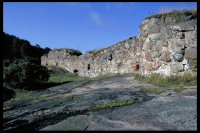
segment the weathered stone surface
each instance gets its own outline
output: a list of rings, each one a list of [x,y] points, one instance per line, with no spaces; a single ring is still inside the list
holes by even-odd
[[[172,22],[173,18],[174,17],[168,17],[165,19],[165,23],[168,25]]]
[[[171,37],[171,32],[170,34],[171,30],[170,32],[166,27],[162,26],[160,30],[161,36],[160,38],[163,39],[167,39]]]
[[[148,23],[148,27],[152,27],[159,24],[161,21],[161,19],[155,18],[151,18]]]
[[[145,54],[145,59],[150,62],[152,61],[152,56],[150,52],[148,51],[146,51]]]
[[[141,36],[139,39],[139,48],[142,49],[143,45],[143,38]]]
[[[157,41],[153,44],[152,49],[154,51],[161,51],[162,49],[162,41],[159,40]]]
[[[156,52],[158,53],[154,55],[154,58],[159,58],[162,53],[162,51],[158,51],[160,52]]]
[[[183,67],[181,62],[171,62],[170,64],[170,68],[171,72],[175,73],[179,72],[183,70]]]
[[[169,51],[163,50],[161,56],[160,55],[160,60],[163,61],[167,62],[171,61],[169,54]]]
[[[183,31],[187,31],[194,30],[195,24],[195,20],[192,20],[188,21],[183,21],[174,26],[173,25],[173,30]]]
[[[147,37],[148,33],[147,32],[143,32],[142,35],[143,37]],[[153,34],[153,33],[152,32],[152,34]]]
[[[131,47],[129,45],[127,41],[125,44],[125,48],[128,49]]]
[[[185,36],[186,44],[187,47],[197,48],[197,43],[196,38],[197,38],[194,31],[188,31],[190,32],[185,32]]]
[[[151,34],[159,33],[160,31],[160,26],[157,25],[157,26],[152,27],[151,32]]]
[[[189,69],[196,71],[197,71],[197,59],[189,59]]]
[[[144,43],[142,49],[143,50],[148,50],[149,40],[149,38],[147,38]]]
[[[183,39],[183,33],[182,32],[178,32],[176,36],[176,38],[181,39]]]
[[[116,51],[120,49],[119,45],[118,47],[117,45],[114,49],[115,51],[116,49]]]
[[[146,63],[146,70],[152,70],[152,63]]]
[[[197,57],[197,49],[195,48],[191,48],[189,47],[185,49],[185,58],[188,59],[196,59]]]
[[[170,47],[172,49],[178,49],[179,50],[184,49],[185,46],[183,41],[181,40],[183,39],[180,39],[172,38],[170,44],[169,48]]]
[[[145,25],[144,27],[143,25],[142,32],[143,32],[147,30],[148,26],[149,25]]]
[[[174,60],[179,62],[183,61],[184,57],[182,54],[174,54],[173,57]]]
[[[154,68],[157,68],[161,66],[162,64],[161,60],[160,62],[159,59],[155,58],[157,59],[154,59]]]
[[[133,49],[135,48],[131,48],[127,51],[132,52],[136,51]]]
[[[148,38],[152,40],[157,39],[159,39],[161,37],[161,33],[155,33],[157,34],[152,34],[148,35]]]
[[[178,50],[174,49],[173,51],[177,54],[182,54],[183,55],[184,54],[185,50],[181,50],[177,49]]]

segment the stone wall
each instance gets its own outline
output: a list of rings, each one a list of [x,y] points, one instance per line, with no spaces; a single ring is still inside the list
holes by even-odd
[[[176,73],[181,75],[185,73],[193,73],[197,72],[197,18],[192,20],[184,21],[177,23],[173,18],[169,17],[165,19],[160,19],[156,18],[146,19],[141,22],[139,26],[139,35],[131,37],[123,41],[117,43],[94,55],[88,52],[84,55],[77,56],[75,55],[71,55],[64,50],[60,51],[50,51],[48,55],[41,57],[41,65],[45,66],[48,65],[53,65],[62,67],[71,72],[78,72],[79,76],[94,77],[104,74],[109,73],[125,73],[138,72],[142,75],[147,76],[152,73],[159,73],[165,75],[174,74]]]

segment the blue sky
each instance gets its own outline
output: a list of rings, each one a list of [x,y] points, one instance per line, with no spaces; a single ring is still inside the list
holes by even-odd
[[[171,7],[184,4],[186,6],[197,3],[198,2],[181,3],[183,2],[3,2],[3,31],[11,35],[15,35],[21,39],[29,40],[30,44],[35,46],[37,43],[41,48],[49,47],[50,49],[57,48],[64,48],[79,49],[84,55],[88,50],[92,50],[103,47],[105,48],[131,36],[137,36],[139,33],[139,25],[145,17],[149,15],[149,12],[160,12],[160,8],[167,6]]]

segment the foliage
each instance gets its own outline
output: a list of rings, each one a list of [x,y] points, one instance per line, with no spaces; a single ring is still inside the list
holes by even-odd
[[[7,33],[3,32],[3,83],[10,89],[18,89],[16,88],[25,89],[29,89],[33,87],[34,86],[29,83],[34,83],[47,81],[49,77],[48,71],[45,67],[41,66],[41,56],[47,52],[48,52],[49,48],[47,47],[43,49],[37,44],[34,46],[30,45],[30,42],[26,40],[22,39],[13,35],[5,34]]]
[[[100,52],[104,50],[105,48],[102,47],[94,50],[90,50],[85,53],[91,53],[95,55]]]
[[[44,82],[48,80],[49,76],[47,68],[43,66],[38,65],[33,62],[35,61],[28,58],[30,60],[18,59],[17,59],[11,63],[7,67],[3,67],[3,82],[7,84],[12,88],[17,88],[30,89],[29,83],[34,81],[35,82]]]
[[[93,105],[87,110],[97,110],[107,108],[111,108],[121,106],[132,104],[133,104],[140,101],[132,99],[130,100],[114,100],[105,102],[102,104],[97,105]]]
[[[178,10],[173,10],[169,12],[161,13],[154,14],[147,17],[145,19],[157,18],[161,18],[164,17],[162,18],[172,17],[177,20],[185,17],[190,15],[194,15],[197,14],[197,10],[190,10],[184,9],[180,11]]]

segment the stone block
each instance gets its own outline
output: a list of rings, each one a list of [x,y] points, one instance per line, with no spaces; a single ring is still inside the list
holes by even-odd
[[[180,39],[172,38],[170,44],[169,48],[174,49],[172,50],[177,49],[179,49],[180,50],[185,48],[185,45],[182,39]]]
[[[152,56],[150,52],[149,51],[145,51],[145,59],[149,62],[153,61],[152,60]]]
[[[171,72],[175,73],[179,72],[183,70],[183,67],[181,62],[171,62],[170,64],[170,68]]]
[[[185,36],[186,44],[187,47],[197,48],[197,41],[196,40],[197,38],[194,31],[188,31],[190,32],[185,32]]]
[[[163,26],[161,26],[160,33],[161,33],[161,37],[159,38],[163,39],[167,39],[171,37],[170,31],[165,27]]]
[[[152,70],[152,63],[147,63],[145,64],[146,66],[146,70]]]
[[[174,54],[173,57],[174,60],[179,62],[183,61],[184,57],[182,54]]]
[[[157,54],[154,55],[154,58],[159,58],[162,53],[162,51],[158,51]]]
[[[131,48],[130,47],[128,43],[129,42],[125,42],[125,48],[127,49]]]
[[[195,48],[191,48],[189,47],[185,49],[185,58],[188,59],[197,59],[197,49]]]
[[[161,33],[155,33],[157,34],[152,34],[148,35],[148,38],[152,40],[157,39],[159,39],[161,37]]]
[[[151,32],[149,33],[153,34],[161,32],[160,31],[160,26],[157,25],[157,26],[152,27]]]
[[[184,31],[190,31],[194,30],[195,25],[196,23],[197,22],[193,19],[194,20],[187,21],[183,21],[178,23],[177,25],[173,26],[173,30]]]
[[[169,51],[163,50],[161,56],[160,55],[160,60],[163,61],[167,62],[171,61],[169,53]]]
[[[162,62],[158,59],[154,59],[154,68],[157,68],[161,66],[162,64]]]
[[[145,51],[148,50],[149,40],[149,38],[147,38],[144,43],[142,49],[143,50]]]
[[[176,36],[177,39],[183,39],[183,33],[182,32],[178,32]]]
[[[192,70],[197,71],[197,59],[189,59],[189,69]]]
[[[182,54],[183,55],[185,51],[186,50],[182,50],[178,49],[179,50],[174,49],[173,51],[177,54]]]
[[[143,32],[142,35],[143,37],[147,37],[148,35],[148,33],[147,32]],[[152,32],[152,34],[153,34],[153,33]]]
[[[148,23],[148,27],[152,27],[156,25],[160,24],[161,20],[162,19],[155,18],[151,18]]]
[[[134,52],[135,51],[134,48],[129,48],[128,52],[129,51],[130,52]]]
[[[116,51],[120,49],[120,48],[121,47],[117,46],[113,49]]]
[[[165,19],[165,23],[168,25],[172,22],[173,18],[174,17],[168,17]]]
[[[153,42],[152,49],[154,51],[161,51],[162,49],[162,41],[159,40],[157,41],[154,43]]]

